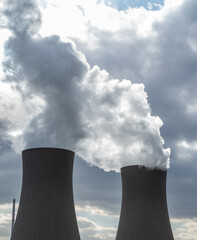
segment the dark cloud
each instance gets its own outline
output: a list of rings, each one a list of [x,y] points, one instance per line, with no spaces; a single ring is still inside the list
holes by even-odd
[[[173,166],[168,172],[168,179],[167,186],[169,211],[171,217],[186,218],[193,218],[197,216],[196,204],[197,200],[197,194],[196,179],[197,165],[196,161],[191,161],[187,158],[183,159],[180,160],[178,155],[177,157],[175,152],[172,155]],[[196,159],[197,155],[196,151],[194,155],[194,152],[191,157]]]
[[[108,214],[114,215],[118,215],[120,210],[121,198],[121,179],[120,174],[113,172],[109,172],[107,173],[103,170],[101,170],[97,167],[92,166],[91,168],[83,161],[80,158],[76,157],[74,167],[74,191],[75,201],[77,205],[84,207],[87,205],[96,207],[104,210]]]
[[[74,40],[79,48],[85,53],[87,59],[91,66],[97,65],[109,72],[111,76],[121,79],[129,79],[133,82],[137,83],[141,83],[143,79],[143,74],[150,63],[144,60],[148,58],[150,47],[151,39],[144,39],[137,35],[136,28],[132,26],[131,29],[124,27],[118,31],[114,33],[106,30],[99,29],[99,28],[88,23],[88,33],[96,38],[95,45],[97,46],[94,48],[91,47],[91,41],[88,46],[86,42],[82,42],[80,39],[74,38]]]
[[[20,156],[14,152],[8,144],[7,143],[5,147],[1,145],[0,154],[1,154],[0,169],[0,190],[1,188],[0,195],[0,204],[3,204],[11,202],[13,198],[17,198],[17,202],[19,200],[20,192],[20,187],[22,179],[22,169],[21,171],[22,165],[20,160]]]
[[[37,33],[37,31],[40,27],[41,23],[41,15],[39,10],[38,9],[37,1],[31,0],[30,1],[22,0],[15,1],[9,0],[4,0],[4,12],[5,16],[9,19],[6,24],[7,25],[6,27],[10,29],[14,34],[19,35],[31,35],[35,33]]]

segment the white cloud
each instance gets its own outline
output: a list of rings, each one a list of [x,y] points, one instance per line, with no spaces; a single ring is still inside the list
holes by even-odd
[[[78,222],[80,231],[80,233],[82,240],[85,239],[91,240],[89,239],[101,240],[110,239],[110,240],[115,238],[117,229],[113,227],[104,227],[95,223],[95,222],[85,217],[79,217],[77,218]]]
[[[185,218],[181,219],[171,219],[172,227],[173,225],[173,230],[174,238],[177,240],[196,240],[197,232],[197,218],[190,219],[188,218]]]
[[[4,214],[0,213],[0,225],[5,225],[10,223],[11,215],[12,214]]]
[[[1,204],[0,207],[0,239],[3,240],[8,240],[10,236],[11,231],[11,227],[12,213],[11,215],[12,209],[12,204]]]
[[[167,9],[172,9],[170,10],[174,9],[178,9],[176,8],[180,6],[183,4],[184,0],[164,0],[164,8]]]
[[[190,142],[186,140],[181,140],[177,142],[177,153],[179,157],[179,159],[183,161],[184,162],[192,162],[194,161],[193,156],[197,154],[197,141],[194,141]]]
[[[48,1],[49,3],[46,8],[42,9],[42,16],[43,14],[42,22],[42,26],[40,32],[43,36],[55,34],[59,35],[63,39],[71,37],[72,38],[78,38],[82,41],[86,41],[89,47],[96,47],[97,42],[96,36],[93,35],[98,31],[109,31],[113,33],[112,37],[116,37],[117,33],[123,33],[123,37],[128,37],[123,32],[127,30],[131,31],[131,29],[137,32],[139,35],[144,37],[152,33],[153,30],[152,25],[155,20],[163,19],[164,11],[147,11],[144,7],[138,8],[129,8],[125,11],[118,11],[117,9],[106,6],[103,2],[99,3],[95,0],[90,0],[80,1],[80,0],[76,2],[74,1],[71,2],[67,1],[63,2],[59,1],[53,2]],[[53,16],[56,16],[55,20]],[[72,24],[70,23],[72,18]],[[122,38],[117,38],[120,40]]]
[[[178,143],[178,146],[191,150],[191,149],[196,150],[197,150],[197,142],[189,142],[185,140],[181,141]]]
[[[112,212],[108,211],[105,209],[99,208],[98,206],[88,205],[83,206],[77,205],[75,205],[75,208],[79,216],[81,212],[87,212],[89,214],[103,216],[118,217],[119,217],[118,215],[114,215]]]

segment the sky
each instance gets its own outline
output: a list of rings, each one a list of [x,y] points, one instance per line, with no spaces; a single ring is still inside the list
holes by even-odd
[[[60,147],[73,150],[76,154],[74,168],[74,194],[78,224],[82,240],[115,239],[121,206],[121,177],[119,171],[122,166],[137,164],[152,168],[159,168],[168,171],[167,186],[168,207],[175,240],[195,240],[197,233],[197,188],[196,184],[197,168],[197,140],[196,133],[197,103],[196,91],[197,77],[197,19],[196,14],[197,2],[193,0],[139,1],[112,1],[78,0],[74,1],[46,0],[35,1],[29,0],[5,0],[0,3],[0,62],[0,222],[0,240],[8,240],[10,236],[11,214],[11,203],[14,197],[19,203],[22,176],[21,151],[26,148],[37,147]]]

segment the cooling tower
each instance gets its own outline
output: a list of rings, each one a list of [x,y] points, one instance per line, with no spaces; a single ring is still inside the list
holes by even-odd
[[[72,177],[74,153],[68,150],[52,148],[38,148],[34,149],[29,149],[22,152],[23,162],[23,174],[22,189],[18,212],[12,235],[11,240],[80,240],[74,206],[72,182]]]
[[[121,168],[122,182],[122,202],[121,211],[118,230],[116,240],[174,240],[170,224],[167,205],[166,194],[166,177],[167,171],[155,170],[149,170],[145,167],[133,166],[129,166]]]

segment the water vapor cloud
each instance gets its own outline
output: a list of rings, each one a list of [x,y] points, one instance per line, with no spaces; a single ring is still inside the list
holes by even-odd
[[[43,38],[39,33],[39,28],[41,24],[41,15],[35,1],[6,1],[4,14],[7,18],[7,27],[13,33],[5,45],[6,56],[4,62],[4,77],[2,81],[13,85],[22,98],[21,109],[33,102],[37,99],[37,105],[33,104],[30,112],[35,114],[29,114],[29,108],[23,115],[23,120],[29,124],[18,124],[21,134],[12,137],[16,151],[21,151],[21,144],[17,148],[17,141],[24,142],[23,148],[46,146],[67,148],[75,151],[77,155],[89,163],[107,171],[113,170],[118,172],[122,166],[137,164],[152,168],[168,169],[169,165],[170,148],[163,148],[164,141],[160,134],[160,129],[163,123],[159,116],[151,116],[151,109],[147,99],[144,84],[132,83],[132,79],[113,79],[106,70],[102,70],[96,65],[91,68],[84,54],[80,52],[72,40],[64,41],[58,36],[54,35]]]

